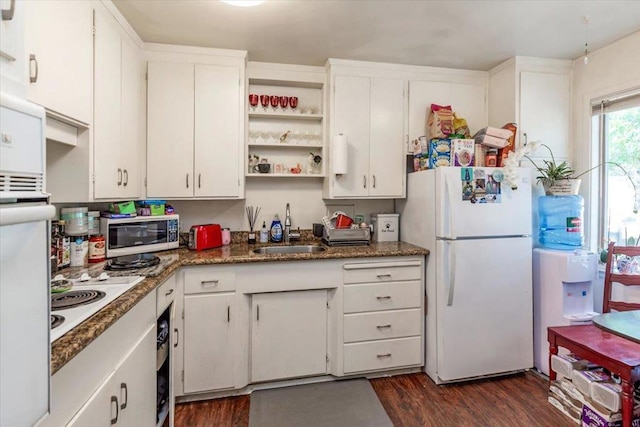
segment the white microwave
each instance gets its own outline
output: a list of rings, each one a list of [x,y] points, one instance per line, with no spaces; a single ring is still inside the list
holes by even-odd
[[[105,238],[107,258],[144,253],[154,252],[178,248],[179,244],[179,215],[147,216],[141,216],[126,218],[100,218],[100,229]]]

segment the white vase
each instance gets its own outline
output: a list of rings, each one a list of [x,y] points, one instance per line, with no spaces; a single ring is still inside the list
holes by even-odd
[[[548,195],[562,196],[565,195],[576,195],[578,194],[581,182],[581,179],[566,179],[555,181],[553,185],[549,186],[545,186],[545,194]]]

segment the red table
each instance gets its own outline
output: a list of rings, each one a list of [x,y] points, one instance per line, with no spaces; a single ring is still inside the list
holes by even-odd
[[[548,327],[548,341],[550,345],[549,366],[549,379],[553,382],[556,378],[556,373],[551,368],[551,355],[558,354],[558,347],[563,347],[579,357],[586,359],[609,370],[614,374],[620,377],[622,385],[622,403],[623,427],[631,427],[633,411],[633,385],[640,375],[640,369],[634,370],[640,366],[640,344],[599,328],[593,324],[583,325],[552,327]]]

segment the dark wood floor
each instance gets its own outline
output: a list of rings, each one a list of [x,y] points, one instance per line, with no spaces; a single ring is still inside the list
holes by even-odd
[[[427,427],[468,426],[499,427],[532,426],[549,427],[576,427],[567,417],[559,412],[547,402],[547,381],[535,373],[529,372],[497,379],[483,380],[453,385],[437,386],[424,374],[412,374],[371,380],[372,385],[395,427]],[[248,426],[249,416],[250,396],[245,396],[176,405],[175,427]]]

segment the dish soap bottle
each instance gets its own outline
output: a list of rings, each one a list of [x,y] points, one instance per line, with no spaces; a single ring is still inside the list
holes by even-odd
[[[271,242],[277,243],[281,242],[283,237],[282,226],[281,222],[280,222],[278,214],[275,214],[274,218],[272,222],[270,231],[271,237]]]
[[[269,240],[269,232],[266,226],[266,222],[264,220],[263,223],[262,227],[260,231],[260,235],[259,239],[260,243],[267,243]]]

